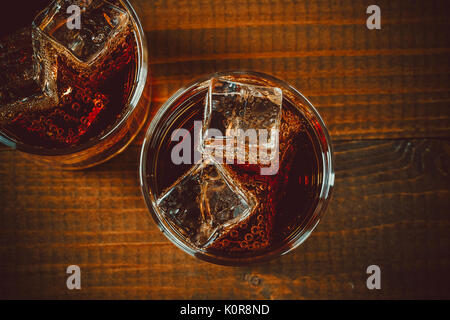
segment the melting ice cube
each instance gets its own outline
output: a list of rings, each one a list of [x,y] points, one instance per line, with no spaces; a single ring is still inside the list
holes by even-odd
[[[129,19],[127,12],[120,8],[103,0],[59,0],[53,2],[51,5],[37,16],[33,23],[36,38],[42,41],[50,41],[49,47],[44,46],[44,49],[50,50],[47,55],[57,52],[64,55],[74,67],[83,68],[97,64],[99,60],[108,55],[123,39],[124,35],[123,31],[127,28]],[[80,22],[78,29],[76,24],[71,25],[77,12],[71,10],[72,6],[80,8],[79,15]]]
[[[202,139],[200,146],[202,152],[223,160],[228,163],[233,162],[236,158],[242,162],[248,161],[253,164],[262,163],[266,164],[272,161],[277,154],[279,129],[281,123],[282,97],[282,90],[279,88],[263,86],[256,86],[227,80],[227,79],[218,78],[212,79],[206,101],[203,126]]]
[[[246,192],[231,179],[221,166],[218,166],[207,160],[196,165],[165,191],[161,197],[157,200],[157,204],[163,214],[179,232],[197,247],[205,247],[221,234],[223,230],[247,218],[256,205],[254,197]]]
[[[93,86],[98,85],[98,81],[108,76],[104,65],[109,63],[108,58],[124,42],[126,37],[131,32],[128,13],[120,7],[103,0],[55,0],[34,19],[31,30],[31,37],[29,30],[26,34],[20,33],[17,37],[13,36],[15,43],[0,44],[0,70],[3,75],[0,79],[0,124],[7,123],[21,112],[50,108],[58,105],[61,88],[57,85],[58,73],[64,69],[69,69],[77,85],[86,85],[83,80],[89,80]],[[32,49],[31,53],[26,50],[28,56],[21,55],[24,46],[31,48],[32,43]],[[80,21],[79,26],[71,24],[75,15]]]

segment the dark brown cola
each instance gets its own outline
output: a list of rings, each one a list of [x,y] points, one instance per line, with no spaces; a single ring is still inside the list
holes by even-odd
[[[219,236],[201,250],[216,256],[235,259],[247,259],[275,251],[285,245],[293,237],[305,227],[317,205],[322,181],[322,166],[320,152],[320,148],[316,143],[317,139],[312,126],[295,106],[291,104],[289,100],[283,99],[280,135],[280,148],[279,171],[274,175],[261,175],[261,169],[258,165],[250,164],[239,164],[223,165],[228,175],[243,188],[248,192],[255,196],[257,204],[248,217],[242,221],[222,231]],[[178,142],[171,141],[170,133],[179,128],[187,129],[194,136],[194,121],[202,121],[205,103],[204,92],[173,106],[176,110],[164,129],[165,135],[159,143],[156,165],[154,169],[156,176],[148,176],[150,184],[152,179],[156,179],[156,198],[193,167],[188,164],[174,164],[171,158],[171,153],[174,147]],[[153,154],[148,154],[148,167],[150,165]],[[185,199],[185,201],[195,201],[195,199]],[[182,223],[189,224],[190,222],[186,220]]]
[[[58,57],[58,70],[57,83],[59,99],[59,104],[45,110],[32,110],[18,114],[14,119],[4,126],[4,130],[11,138],[26,144],[48,148],[64,148],[78,145],[100,136],[118,121],[122,115],[133,85],[136,67],[136,45],[133,34],[130,32],[123,42],[112,52],[92,74],[81,74],[75,70],[71,69],[62,57]],[[33,49],[31,45],[31,33],[29,29],[22,29],[3,40],[3,43],[14,43],[15,52],[19,54],[19,59],[25,63],[32,64]],[[9,81],[9,78],[2,78],[3,81]],[[6,84],[0,82],[0,86]]]

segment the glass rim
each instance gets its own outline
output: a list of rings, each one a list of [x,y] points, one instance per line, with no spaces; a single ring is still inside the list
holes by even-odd
[[[147,83],[148,69],[148,50],[146,37],[139,19],[134,9],[128,0],[119,0],[125,8],[130,14],[137,45],[137,66],[136,74],[133,86],[133,91],[130,95],[126,107],[128,108],[119,121],[100,136],[92,139],[75,147],[56,148],[52,149],[33,146],[16,140],[8,136],[5,132],[0,129],[0,142],[9,147],[30,154],[38,156],[60,156],[73,154],[90,149],[117,132],[124,126],[138,105],[144,91],[145,85],[151,85]],[[38,16],[47,9],[45,8],[36,15]]]
[[[309,236],[319,223],[325,211],[332,194],[334,183],[333,147],[328,130],[321,116],[311,102],[299,91],[288,83],[273,76],[261,72],[246,70],[232,70],[213,73],[202,76],[177,90],[159,109],[150,124],[144,138],[140,156],[139,173],[141,190],[150,214],[163,234],[174,244],[179,248],[190,255],[205,261],[220,265],[233,266],[238,266],[266,262],[290,252],[302,244]],[[318,123],[323,137],[323,142],[317,135],[317,128],[313,126],[316,137],[319,141],[322,154],[323,175],[321,188],[318,197],[318,201],[312,212],[311,216],[301,229],[288,237],[286,243],[275,249],[257,256],[245,258],[229,258],[202,251],[194,248],[178,237],[176,232],[171,225],[156,213],[157,209],[156,200],[147,182],[147,162],[149,147],[160,121],[173,104],[185,94],[215,77],[223,77],[225,76],[250,76],[267,80],[280,86],[283,91],[287,90],[305,103],[305,107],[312,112],[313,116]]]

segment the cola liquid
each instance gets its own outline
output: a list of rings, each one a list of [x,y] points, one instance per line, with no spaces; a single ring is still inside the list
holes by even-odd
[[[131,30],[123,41],[101,64],[92,74],[81,74],[70,67],[62,57],[58,57],[58,71],[57,82],[59,102],[55,107],[44,110],[32,110],[20,113],[7,124],[3,126],[2,131],[10,137],[18,142],[47,149],[57,149],[77,146],[100,137],[118,122],[126,110],[127,102],[134,84],[137,65],[137,47],[134,35]],[[14,43],[14,49],[18,59],[24,63],[32,63],[33,53],[31,34],[31,28],[24,28],[2,39],[0,43]],[[8,81],[8,79],[0,78],[0,87],[2,80]]]
[[[320,148],[312,126],[297,108],[288,99],[283,99],[281,128],[280,133],[280,167],[278,173],[272,176],[262,175],[258,165],[240,164],[223,165],[232,179],[239,182],[245,189],[255,195],[258,205],[246,219],[236,225],[231,226],[207,247],[201,249],[216,256],[227,258],[250,258],[263,255],[285,245],[297,232],[301,231],[317,206],[321,185],[323,169]],[[171,157],[172,149],[179,141],[171,141],[171,133],[175,130],[180,128],[187,129],[194,137],[194,121],[202,121],[205,103],[205,97],[206,91],[201,91],[195,95],[186,97],[173,106],[173,113],[161,129],[159,144],[154,150],[158,150],[156,165],[152,173],[147,175],[148,183],[156,186],[155,198],[159,197],[164,190],[169,187],[191,168],[190,164],[177,165],[172,162]],[[147,167],[151,168],[151,159],[155,155],[148,153],[147,158]],[[193,153],[195,152],[194,139],[191,140]],[[150,180],[157,180],[153,184]]]

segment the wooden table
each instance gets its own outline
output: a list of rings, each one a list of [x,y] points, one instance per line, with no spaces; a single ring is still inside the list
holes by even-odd
[[[132,2],[141,19],[148,39],[153,82],[152,114],[176,89],[203,74],[228,69],[249,69],[270,73],[291,83],[305,94],[318,108],[330,130],[335,149],[336,183],[334,195],[323,221],[308,240],[292,253],[266,264],[235,268],[212,265],[188,256],[169,242],[149,217],[139,186],[137,162],[143,134],[122,154],[106,164],[80,172],[64,172],[30,163],[18,152],[0,146],[0,298],[223,299],[450,298],[450,178],[450,104],[450,47],[448,1],[379,0],[375,1],[333,0],[197,0],[137,0]],[[82,289],[70,291],[66,288],[66,267],[73,264],[80,265],[82,274]],[[373,2],[381,7],[382,30],[368,30],[366,8]],[[366,268],[374,264],[381,267],[382,290],[368,290]]]

